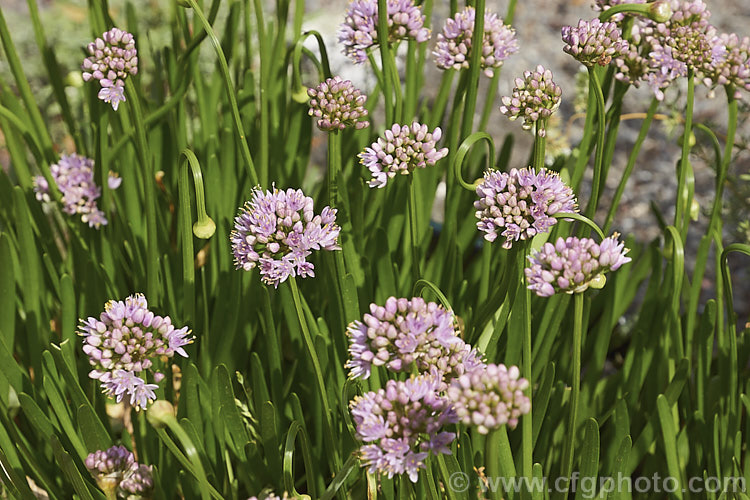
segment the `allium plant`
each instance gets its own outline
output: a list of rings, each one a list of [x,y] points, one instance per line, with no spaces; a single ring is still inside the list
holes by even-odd
[[[345,20],[340,27],[338,34],[339,42],[343,44],[343,53],[359,65],[367,61],[369,51],[380,44],[377,30],[378,26],[378,0],[352,0],[348,7]],[[421,7],[415,5],[413,0],[387,0],[388,30],[388,42],[392,43],[400,40],[411,39],[421,42],[427,41],[430,37],[430,30],[424,27],[425,16],[422,14]]]
[[[562,91],[552,79],[552,72],[540,65],[533,71],[525,71],[522,78],[516,78],[514,88],[511,96],[503,96],[501,100],[503,104],[499,110],[512,121],[523,117],[523,128],[528,130],[536,126],[536,134],[542,137],[546,137],[545,121],[559,108]]]
[[[457,330],[457,320],[452,312],[433,302],[427,302],[419,296],[411,299],[390,297],[382,307],[371,303],[369,314],[365,314],[362,321],[356,321],[350,324],[347,330],[350,342],[349,351],[350,357],[346,365],[352,378],[369,378],[373,367],[383,366],[393,372],[409,372],[415,369],[423,373],[437,373],[441,380],[446,381],[482,365],[481,356],[461,339]]]
[[[440,382],[438,378],[430,375],[412,376],[405,381],[388,380],[384,388],[355,397],[350,406],[357,437],[364,442],[359,451],[361,462],[373,473],[386,474],[390,477],[406,473],[412,482],[417,482],[419,469],[425,469],[425,460],[429,454],[451,454],[449,446],[457,434],[444,429],[458,420],[451,406],[451,402],[438,394]]]
[[[614,22],[602,22],[595,18],[590,21],[580,20],[577,26],[563,26],[562,31],[562,38],[565,43],[563,50],[586,66],[591,67],[595,65],[605,66],[615,57],[624,55],[628,48],[628,42],[621,37],[620,31]]]
[[[88,455],[84,461],[85,466],[96,481],[99,488],[113,498],[115,494],[123,498],[133,495],[137,498],[149,498],[154,485],[151,466],[142,465],[135,461],[135,456],[122,445],[113,446],[106,450],[99,450]]]
[[[529,288],[541,297],[549,297],[557,293],[581,293],[590,287],[601,288],[605,281],[605,273],[619,269],[622,265],[631,261],[626,255],[628,250],[618,239],[619,235],[616,233],[598,244],[593,239],[572,237],[560,238],[553,244],[548,242],[538,251],[529,257],[530,265],[525,270]]]
[[[525,393],[529,387],[529,382],[520,376],[519,368],[515,366],[508,368],[504,365],[487,364],[487,365],[467,372],[452,381],[446,392],[446,396],[453,404],[453,408],[460,422],[468,426],[475,426],[480,434],[488,434],[489,431],[505,425],[512,429],[516,427],[521,416],[531,410],[531,401]]]
[[[370,123],[366,120],[368,112],[364,105],[367,97],[354,87],[351,81],[336,76],[320,83],[317,87],[308,89],[309,103],[309,115],[317,118],[317,127],[324,131],[333,132],[350,127],[361,129],[368,127]]]
[[[511,169],[508,173],[491,170],[485,172],[483,180],[475,189],[479,199],[474,202],[478,229],[485,233],[484,238],[491,243],[500,235],[504,237],[503,248],[511,248],[514,242],[528,239],[539,233],[548,232],[556,222],[554,214],[577,212],[576,199],[570,187],[566,186],[557,173],[542,169],[537,173],[533,168]]]
[[[452,18],[447,19],[442,31],[437,38],[437,45],[433,53],[438,69],[456,69],[469,68],[472,39],[476,14],[474,7],[468,6],[464,10],[459,12]],[[495,68],[500,68],[506,59],[519,50],[515,30],[509,26],[504,24],[503,20],[491,11],[485,10],[484,30],[481,60],[481,67],[487,76],[493,76]]]
[[[337,241],[340,229],[336,222],[336,210],[326,206],[319,216],[313,213],[313,199],[307,196],[299,189],[278,190],[274,187],[273,191],[264,192],[259,188],[254,189],[251,200],[247,202],[235,219],[234,229],[230,235],[236,268],[248,271],[259,266],[262,281],[275,287],[291,276],[307,277],[315,276],[313,264],[307,260],[314,250],[340,250]]]
[[[159,385],[145,382],[145,374],[150,373],[157,384],[165,375],[156,369],[159,360],[173,357],[175,353],[187,358],[185,347],[194,341],[187,326],[176,329],[169,316],[158,316],[149,310],[146,298],[141,294],[135,294],[122,301],[109,301],[98,319],[93,317],[81,322],[79,333],[83,338],[83,350],[93,368],[89,373],[89,377],[100,382],[104,393],[120,402],[128,396],[130,405],[143,409],[156,398],[155,391]]]
[[[384,132],[383,136],[358,155],[362,165],[368,168],[372,174],[372,180],[368,183],[370,187],[382,188],[398,173],[405,175],[412,173],[416,168],[424,168],[434,165],[448,154],[448,148],[437,148],[437,142],[442,138],[442,131],[439,127],[430,132],[427,126],[414,121],[411,126],[395,124]]]
[[[98,98],[111,105],[115,111],[118,109],[119,103],[125,101],[125,81],[129,75],[135,75],[138,71],[138,58],[133,35],[117,28],[112,28],[87,46],[88,57],[84,61],[82,65],[84,82],[94,79],[99,82],[101,89],[98,94]]]
[[[79,214],[82,221],[92,227],[98,228],[108,223],[104,213],[98,208],[96,200],[101,197],[101,188],[96,185],[94,178],[94,161],[74,153],[70,155],[62,155],[58,162],[50,166],[51,175],[62,195],[63,212],[71,215]],[[50,202],[49,185],[46,179],[38,175],[34,180],[34,190],[36,197],[39,201]],[[109,180],[109,188],[118,187],[120,183]]]

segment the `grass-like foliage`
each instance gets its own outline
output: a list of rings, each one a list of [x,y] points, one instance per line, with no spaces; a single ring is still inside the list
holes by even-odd
[[[175,0],[162,8],[165,41],[146,32],[156,21],[126,2],[111,11],[106,0],[88,1],[90,44],[80,47],[77,67],[63,67],[72,56],[47,40],[54,23],[42,22],[36,0],[29,0],[24,26],[10,25],[0,7],[0,35],[7,72],[0,74],[0,125],[5,163],[0,174],[0,488],[3,498],[275,498],[281,496],[329,499],[610,498],[743,498],[750,475],[747,319],[735,313],[730,261],[747,264],[750,245],[730,242],[723,226],[723,193],[735,149],[739,102],[750,89],[750,39],[717,31],[702,0],[628,2],[596,0],[598,19],[566,21],[558,48],[587,70],[586,117],[581,142],[567,152],[551,145],[560,132],[560,99],[573,99],[574,88],[563,94],[551,71],[536,63],[521,75],[500,75],[503,62],[521,51],[513,24],[515,0],[500,14],[482,0],[433,5],[433,0],[353,0],[341,16],[337,47],[327,46],[319,32],[302,32],[306,1]],[[649,168],[640,150],[664,98],[674,85],[687,87],[675,173],[674,216],[654,210],[660,236],[648,243],[620,233],[621,200],[633,170]],[[691,152],[697,141],[713,147],[713,203],[703,207],[705,224],[698,226]],[[642,128],[634,145],[616,150],[625,95],[641,83],[654,97],[641,105]],[[728,118],[727,126],[710,128],[692,118],[697,86],[710,86]],[[32,29],[46,75],[31,81],[13,39]],[[487,132],[492,110],[502,126],[518,118],[534,140],[529,151]],[[345,74],[356,65],[373,77],[373,89],[357,88]],[[341,75],[332,75],[328,55],[335,50],[350,58]],[[616,153],[629,157],[621,179],[607,179]],[[497,96],[500,78],[515,82],[511,95]]]

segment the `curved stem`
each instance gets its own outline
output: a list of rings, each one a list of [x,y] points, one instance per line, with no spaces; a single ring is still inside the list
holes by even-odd
[[[573,463],[574,448],[576,433],[578,403],[580,388],[581,356],[582,331],[584,296],[582,292],[574,294],[574,332],[572,375],[572,388],[569,406],[569,415],[567,427],[567,434],[563,454],[562,477],[570,478],[572,473]],[[564,496],[567,499],[567,490]]]
[[[597,139],[593,177],[590,200],[586,210],[586,216],[593,218],[598,205],[598,201],[599,187],[603,165],[603,160],[605,144],[605,132],[606,128],[605,109],[605,103],[599,79],[596,73],[596,68],[589,68],[590,88],[594,93],[596,102],[597,124]]]
[[[648,17],[650,13],[650,5],[648,4],[626,3],[624,4],[615,5],[610,7],[599,15],[599,20],[603,22],[609,19],[613,16],[619,13],[630,13],[642,15]]]
[[[332,413],[329,404],[325,387],[322,370],[315,346],[307,324],[302,306],[300,294],[295,277],[292,276],[288,279],[291,290],[296,311],[300,325],[304,342],[312,363],[315,374],[316,383],[323,408],[324,414],[324,424],[325,440],[328,444],[332,456],[333,470],[336,471],[340,469],[342,464],[338,451],[335,445],[336,441],[331,420]]]
[[[229,99],[234,128],[240,143],[240,150],[247,167],[250,178],[253,185],[259,184],[259,180],[252,157],[250,153],[243,127],[240,116],[234,89],[229,73],[227,62],[220,43],[207,19],[195,0],[187,0],[198,17],[210,39],[217,55],[222,78]]]
[[[604,232],[608,234],[628,180],[634,168],[637,157],[649,130],[655,114],[659,101],[654,97],[651,102],[635,143],[629,155],[627,164],[617,188],[608,212],[604,226]]]
[[[145,198],[146,234],[147,256],[146,263],[147,297],[157,305],[160,301],[160,289],[158,279],[159,268],[158,263],[158,254],[156,220],[155,180],[152,166],[148,152],[148,145],[145,133],[145,128],[140,100],[132,79],[126,79],[126,90],[130,103],[129,108],[132,114],[135,131],[136,151],[141,168],[141,173]]]
[[[457,181],[462,187],[470,191],[474,192],[477,186],[481,183],[482,179],[479,179],[471,184],[467,183],[463,178],[461,171],[466,157],[475,143],[481,140],[486,141],[488,149],[488,169],[493,168],[495,164],[495,151],[494,142],[491,136],[485,132],[477,132],[468,136],[461,144],[452,161],[452,170]]]
[[[679,166],[676,209],[674,222],[674,226],[678,228],[682,228],[682,221],[686,216],[687,204],[686,181],[689,164],[690,141],[692,134],[692,125],[695,83],[694,72],[693,68],[688,68],[687,80],[688,78],[687,101],[685,116],[685,124],[682,145],[682,153]],[[682,236],[684,241],[685,236],[684,233]]]
[[[199,238],[208,239],[214,232],[216,227],[214,222],[207,214],[205,206],[205,199],[201,167],[195,154],[190,149],[186,149],[181,152],[182,160],[179,173],[178,183],[180,207],[179,212],[179,221],[182,252],[183,282],[184,290],[184,306],[183,320],[188,323],[192,323],[192,315],[195,308],[195,266],[194,262],[193,233]],[[191,230],[192,214],[190,204],[188,166],[192,172],[196,203],[197,220]]]
[[[604,240],[606,231],[603,232],[595,222],[588,218],[580,214],[573,212],[557,212],[551,216],[557,219],[573,219],[583,223],[587,225],[595,231],[600,238],[600,240]]]

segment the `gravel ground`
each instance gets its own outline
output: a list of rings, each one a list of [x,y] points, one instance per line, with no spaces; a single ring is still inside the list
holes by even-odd
[[[515,77],[540,64],[552,70],[556,82],[563,88],[563,102],[560,109],[561,131],[574,146],[581,138],[583,119],[575,105],[576,77],[582,69],[580,64],[562,51],[561,26],[596,16],[590,0],[526,0],[518,2],[514,22],[521,49],[504,64],[499,84],[497,102],[492,113],[487,131],[499,140],[510,131],[516,132],[516,150],[510,166],[522,167],[533,138],[521,129],[520,122],[509,122],[499,111],[499,96],[510,94]],[[661,234],[650,206],[653,201],[668,222],[674,218],[674,200],[677,187],[675,166],[680,156],[681,121],[683,116],[685,87],[683,78],[681,87],[670,92],[658,111],[667,120],[655,121],[643,146],[637,163],[623,196],[613,228],[624,234],[632,234],[640,243],[648,243]],[[351,80],[363,88],[373,88],[374,81],[364,66],[355,66],[336,49],[336,32],[343,19],[348,0],[317,0],[311,3],[311,11],[316,13],[307,18],[304,29],[318,29],[326,39],[333,71]],[[700,153],[704,148],[696,148],[691,159],[695,174],[696,188],[695,197],[701,208],[699,219],[691,226],[686,252],[689,269],[708,222],[708,215],[714,195],[714,174],[710,163],[710,147],[706,144],[707,157]],[[609,205],[641,126],[640,118],[623,121],[620,127],[615,156],[607,181],[596,220],[603,223]],[[750,35],[750,3],[746,0],[707,0],[712,13],[711,22],[721,31]],[[694,122],[711,126],[719,135],[726,131],[726,108],[722,90],[711,99],[705,87],[699,86],[696,91]],[[750,312],[750,268],[747,257],[729,260],[733,270],[736,306],[743,324]],[[623,107],[623,113],[646,113],[652,94],[646,86],[629,91]],[[733,174],[750,173],[750,150],[739,151],[730,169]],[[442,25],[447,13],[447,4],[437,2],[432,21],[433,35]],[[440,74],[430,66],[434,78],[427,77],[428,85],[421,94],[429,99],[436,93]],[[739,221],[726,217],[725,245],[733,241],[734,225]],[[506,12],[507,2],[487,1],[487,8],[499,13]],[[702,287],[708,292],[713,285],[714,273],[710,269]],[[581,199],[587,200],[591,174],[590,169],[585,179]],[[750,138],[750,127],[747,122],[738,132],[739,137]],[[479,106],[486,93],[487,79],[483,77]]]

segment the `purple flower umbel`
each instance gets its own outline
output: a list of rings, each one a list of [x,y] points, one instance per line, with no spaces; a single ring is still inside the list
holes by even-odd
[[[514,241],[529,239],[538,233],[547,232],[556,222],[553,214],[576,212],[577,208],[575,197],[571,188],[564,184],[558,174],[542,168],[538,173],[532,168],[513,169],[508,173],[491,170],[485,172],[483,182],[477,186],[476,191],[479,198],[474,204],[478,221],[477,226],[480,231],[487,233],[484,237],[487,241],[493,242],[499,233],[506,238],[502,248],[511,248]]]
[[[525,71],[522,78],[516,78],[512,95],[502,97],[502,105],[499,110],[512,121],[522,116],[524,122],[522,127],[527,130],[537,125],[536,132],[540,137],[546,136],[546,131],[542,124],[559,108],[562,91],[560,87],[556,85],[552,79],[552,72],[540,65],[533,71]]]
[[[112,28],[87,46],[88,56],[82,64],[84,81],[95,79],[99,81],[101,89],[98,95],[99,99],[111,104],[114,110],[118,109],[119,102],[125,101],[124,90],[124,81],[128,76],[137,74],[138,68],[138,58],[133,35],[117,28]]]
[[[632,259],[626,256],[628,249],[624,248],[624,244],[616,239],[620,236],[616,233],[597,244],[594,240],[587,238],[568,237],[567,239],[559,238],[554,245],[548,242],[542,248],[529,258],[530,266],[525,269],[525,274],[529,284],[528,288],[536,292],[540,296],[547,297],[563,292],[571,294],[584,292],[588,287],[601,288],[604,284],[606,272],[615,270]]]
[[[562,38],[565,43],[563,50],[588,67],[597,65],[605,66],[615,57],[625,54],[629,43],[621,37],[620,31],[614,22],[603,22],[596,18],[590,21],[580,20],[577,26],[563,26],[562,31]]]
[[[364,106],[367,96],[363,95],[360,90],[355,88],[351,81],[336,76],[321,83],[315,88],[308,88],[309,104],[309,115],[317,118],[317,126],[324,131],[336,131],[351,127],[362,129],[368,127],[369,123],[366,119],[369,113]]]
[[[712,37],[711,41],[712,53],[711,62],[703,69],[703,82],[710,87],[718,85],[733,85],[736,89],[734,98],[741,98],[740,88],[750,92],[750,37],[745,36],[741,38],[735,34],[724,33]]]
[[[480,355],[459,337],[455,316],[452,312],[433,302],[427,302],[419,296],[411,299],[390,297],[382,307],[371,303],[369,314],[365,314],[362,321],[356,321],[350,324],[347,331],[350,341],[350,358],[346,365],[352,378],[361,377],[367,380],[373,367],[384,366],[392,372],[405,372],[415,368],[424,373],[437,373],[441,380],[448,382],[452,378],[483,364]]]
[[[368,467],[370,472],[392,475],[406,473],[412,482],[416,482],[419,470],[425,468],[424,461],[429,454],[452,453],[448,447],[455,437],[455,433],[443,431],[444,426],[457,422],[449,400],[438,395],[439,379],[431,376],[416,376],[404,381],[388,380],[385,388],[356,397],[349,403],[358,438],[366,443],[360,448],[361,464]]]
[[[352,0],[348,6],[346,18],[338,33],[338,39],[344,46],[343,52],[357,64],[365,63],[368,59],[368,51],[380,43],[377,32],[378,22],[378,0]],[[416,6],[412,0],[387,0],[388,32],[388,43],[406,39],[413,39],[419,42],[427,41],[430,36],[430,30],[424,27],[425,16],[421,13],[421,7]]]
[[[437,66],[441,69],[455,69],[468,68],[470,64],[472,36],[476,14],[474,8],[469,6],[451,18],[447,19],[442,32],[438,36],[438,40],[436,48],[433,52]],[[514,29],[507,25],[495,14],[486,9],[484,20],[484,30],[481,60],[481,67],[487,76],[492,76],[495,68],[499,68],[509,56],[517,52],[519,48]]]
[[[516,427],[520,416],[529,412],[531,408],[531,401],[523,392],[529,388],[529,382],[525,379],[519,377],[519,370],[515,365],[508,368],[504,365],[489,364],[478,369],[468,372],[453,380],[447,390],[446,395],[451,402],[458,418],[466,426],[476,426],[479,433],[484,434],[503,425],[507,425],[512,429]]]
[[[442,130],[438,127],[430,133],[427,126],[414,121],[411,126],[394,124],[391,129],[387,129],[382,137],[359,154],[361,163],[371,171],[373,179],[368,183],[370,187],[385,187],[387,181],[398,173],[405,175],[412,173],[416,168],[423,168],[434,165],[449,153],[447,148],[437,149],[436,144],[442,136]]]
[[[57,163],[50,166],[51,175],[62,195],[63,210],[69,215],[80,214],[82,221],[92,227],[98,228],[108,223],[103,211],[98,209],[96,201],[101,195],[101,188],[96,185],[94,178],[94,160],[75,154],[69,155],[62,155]],[[39,201],[49,201],[49,185],[44,177],[39,176],[34,179],[34,190]]]
[[[99,488],[108,493],[116,493],[123,498],[133,495],[139,497],[148,497],[153,489],[152,467],[136,463],[133,453],[129,451],[123,446],[113,446],[106,450],[99,450],[88,455],[84,461],[85,466],[96,481]]]
[[[259,188],[254,188],[251,201],[246,203],[235,220],[235,228],[230,235],[236,268],[248,271],[258,265],[262,281],[276,287],[290,276],[315,276],[313,263],[307,261],[313,250],[339,250],[337,240],[340,230],[336,223],[336,210],[326,206],[318,216],[313,213],[313,199],[307,196],[300,190],[289,189],[285,191],[276,189],[264,192]]]
[[[149,384],[139,375],[145,371],[152,371],[155,361],[161,358],[171,358],[176,353],[186,358],[188,353],[182,348],[194,341],[187,326],[176,330],[169,317],[161,317],[148,310],[146,298],[141,294],[135,294],[122,301],[109,301],[98,319],[90,317],[79,326],[79,334],[84,337],[83,352],[88,355],[90,364],[94,367],[88,376],[100,381],[103,391],[110,397],[115,397],[119,403],[125,396],[129,397],[130,404],[143,409],[156,398],[154,391],[159,387],[155,384]],[[155,372],[153,376],[155,381],[160,381],[164,376],[159,372]]]

